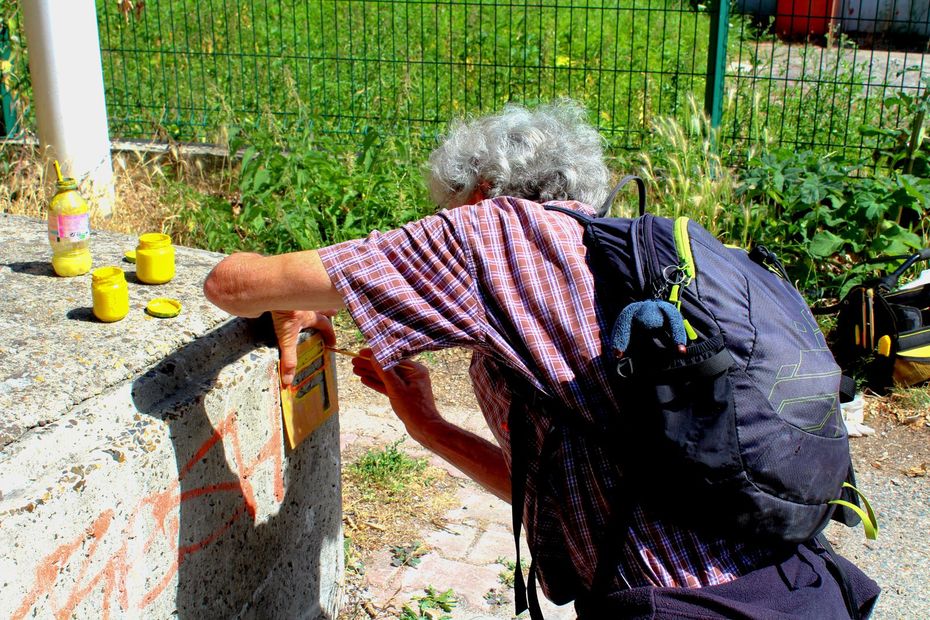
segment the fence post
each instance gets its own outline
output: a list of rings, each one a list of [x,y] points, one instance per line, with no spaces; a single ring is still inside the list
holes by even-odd
[[[726,65],[729,12],[729,0],[712,0],[710,15],[711,19],[704,104],[705,112],[710,119],[712,128],[718,128],[721,122],[724,93],[724,76]]]
[[[12,72],[8,62],[11,56],[11,43],[6,21],[0,21],[0,138],[7,138],[15,136],[18,131],[15,112],[13,106],[13,98],[7,87],[7,76]]]
[[[29,65],[34,95],[33,101],[40,149],[49,165],[54,158],[59,161],[65,175],[77,179],[85,196],[101,215],[110,215],[115,198],[96,7],[95,0],[21,0],[24,33],[28,42]],[[109,7],[107,2],[100,10]]]

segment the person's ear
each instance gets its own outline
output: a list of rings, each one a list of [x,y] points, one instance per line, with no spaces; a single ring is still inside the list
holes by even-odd
[[[473,205],[478,203],[485,199],[486,197],[484,193],[480,188],[476,188],[469,197],[465,204]]]
[[[490,182],[484,180],[480,180],[471,197],[471,204],[475,204],[491,197],[490,194],[491,186]]]

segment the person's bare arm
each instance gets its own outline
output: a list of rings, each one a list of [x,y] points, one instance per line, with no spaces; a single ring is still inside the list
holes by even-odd
[[[208,300],[231,314],[246,317],[256,317],[269,310],[278,311],[302,310],[319,311],[339,310],[344,306],[343,301],[326,272],[318,253],[314,250],[305,251],[266,257],[251,253],[235,253],[218,263],[204,281],[204,292]]]
[[[208,300],[231,314],[244,317],[257,317],[267,311],[271,312],[280,351],[280,372],[282,385],[290,385],[296,368],[296,344],[300,331],[306,328],[314,328],[321,332],[326,344],[333,345],[335,338],[328,316],[344,306],[343,301],[333,285],[316,251],[306,251],[267,257],[251,253],[236,253],[222,260],[207,277],[204,284],[204,293]]]
[[[503,454],[499,446],[442,418],[435,405],[428,369],[420,364],[406,360],[399,363],[390,370],[385,370],[372,358],[370,350],[364,349],[359,357],[353,359],[353,371],[366,386],[388,396],[395,413],[404,424],[412,438],[459,469],[486,489],[507,502],[511,502],[511,481]]]

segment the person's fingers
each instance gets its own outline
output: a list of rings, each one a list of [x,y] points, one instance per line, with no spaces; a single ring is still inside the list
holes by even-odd
[[[335,344],[336,340],[334,329],[330,320],[329,316],[321,312],[308,313],[312,316],[307,318],[308,325],[304,327],[311,327],[317,330],[322,335],[325,346],[331,346]]]
[[[280,372],[282,385],[287,386],[291,384],[294,378],[297,364],[296,344],[282,344],[280,346]]]
[[[360,378],[366,378],[383,382],[380,375],[373,369],[369,367],[359,366],[354,366],[353,369],[353,373]]]
[[[279,371],[282,385],[290,385],[293,379],[296,368],[296,337],[299,330],[300,319],[295,312],[272,312],[272,318],[280,352],[279,361]]]
[[[356,374],[362,373],[363,374],[373,375],[377,374],[372,363],[371,359],[360,355],[351,360],[353,371]]]
[[[364,386],[374,390],[386,396],[388,395],[386,387],[382,382],[366,377],[360,377],[360,381]]]

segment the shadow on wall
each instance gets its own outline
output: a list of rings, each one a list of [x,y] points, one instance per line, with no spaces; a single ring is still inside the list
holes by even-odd
[[[271,330],[263,329],[259,344],[246,321],[231,321],[171,355],[133,383],[133,401],[140,412],[167,421],[177,463],[177,477],[147,499],[149,576],[142,585],[141,606],[171,612],[170,592],[176,574],[175,612],[178,618],[283,617],[329,618],[338,605],[336,584],[324,585],[323,574],[330,580],[341,578],[342,566],[332,548],[342,548],[338,446],[327,445],[327,425],[339,423],[335,416],[292,454],[284,452],[275,365],[256,351]],[[265,373],[263,381],[245,380],[241,372],[221,374],[222,368],[231,363],[248,366],[252,374]]]

